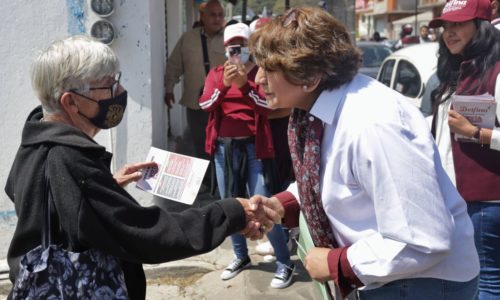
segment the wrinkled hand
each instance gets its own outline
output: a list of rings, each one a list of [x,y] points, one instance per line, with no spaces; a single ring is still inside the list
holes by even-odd
[[[124,166],[113,175],[113,176],[116,181],[120,186],[124,187],[128,184],[133,181],[138,181],[142,176],[141,170],[144,169],[154,167],[158,167],[155,162],[140,162],[142,163],[128,164]]]
[[[260,224],[253,221],[249,221],[244,229],[239,232],[247,238],[254,240],[262,239],[263,238],[265,233],[264,232],[261,228]]]
[[[237,199],[243,207],[245,211],[246,218],[247,224],[245,228],[240,232],[245,236],[253,240],[262,238],[264,234],[272,230],[275,223],[274,220],[279,217],[276,212],[270,210],[266,210],[263,205],[251,205],[250,201],[242,198],[237,198]]]
[[[237,74],[238,72],[238,66],[228,61],[227,60],[224,64],[223,82],[226,87],[230,87],[231,85],[231,83]]]
[[[314,247],[314,248],[309,249],[308,253],[304,259],[304,265],[306,269],[311,277],[313,279],[320,282],[324,282],[330,280],[331,278],[328,266],[327,258],[328,260],[328,254],[331,249],[325,248]]]
[[[172,93],[165,93],[164,97],[164,101],[168,108],[171,108],[173,103],[175,103],[175,101],[174,94]]]
[[[268,218],[272,219],[274,223],[279,224],[281,223],[281,219],[285,216],[285,212],[284,208],[279,200],[275,197],[271,197],[271,198],[260,195],[255,195],[249,199],[252,207],[256,209],[257,207],[262,206]]]
[[[451,109],[448,113],[448,122],[451,132],[461,134],[468,137],[472,137],[472,136],[476,130],[476,126],[475,126],[469,122],[466,118],[457,112]]]

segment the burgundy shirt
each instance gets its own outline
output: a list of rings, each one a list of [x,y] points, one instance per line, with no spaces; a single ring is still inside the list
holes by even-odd
[[[477,201],[500,200],[500,151],[490,149],[489,145],[482,145],[474,143],[458,142],[452,137],[451,139],[457,189],[466,201]],[[497,76],[500,72],[500,62],[498,62],[488,70],[487,74],[481,78],[474,74],[470,61],[462,63],[460,70],[462,75],[457,87],[456,95],[479,95],[488,93],[495,96],[495,87]],[[498,127],[498,120],[496,120],[497,125]]]

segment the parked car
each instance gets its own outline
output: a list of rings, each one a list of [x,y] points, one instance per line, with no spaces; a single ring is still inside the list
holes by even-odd
[[[436,75],[438,43],[434,42],[432,43],[427,43],[410,46],[394,52],[385,59],[377,76],[377,80],[408,97],[422,112],[426,116],[432,113],[431,102],[431,92],[439,85],[439,81]]]
[[[362,42],[357,42],[357,47],[361,50],[363,55],[362,60],[362,64],[359,72],[372,77],[376,78],[380,67],[385,58],[390,55],[392,51],[386,44],[377,42]]]

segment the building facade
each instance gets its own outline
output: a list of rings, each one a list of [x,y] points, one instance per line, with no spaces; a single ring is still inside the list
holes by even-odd
[[[103,145],[114,154],[112,166],[114,171],[126,163],[144,161],[151,145],[166,150],[169,141],[166,133],[167,123],[167,111],[163,101],[163,80],[167,47],[171,50],[186,27],[182,23],[193,22],[193,1],[173,0],[164,1],[150,0],[95,1],[114,3],[114,12],[108,16],[99,16],[90,8],[90,0],[64,0],[44,1],[18,0],[16,1],[0,1],[0,35],[2,39],[0,46],[0,55],[3,59],[2,67],[0,96],[2,116],[0,120],[0,139],[2,143],[0,154],[0,229],[3,233],[0,242],[0,259],[5,258],[8,246],[17,220],[14,210],[14,206],[3,191],[9,171],[21,139],[21,130],[28,113],[39,103],[32,90],[30,82],[30,66],[39,51],[47,47],[53,40],[79,34],[89,34],[93,24],[97,21],[104,20],[111,23],[115,32],[115,37],[110,46],[115,50],[121,62],[122,84],[128,91],[128,106],[122,123],[114,129],[101,131],[96,138],[97,142]],[[132,183],[127,189],[141,204],[147,206],[152,204],[156,201],[151,195],[136,189]],[[171,110],[173,132],[181,132],[184,125],[182,109],[177,105]],[[175,92],[180,93],[181,86]]]
[[[447,0],[356,0],[356,16],[357,38],[370,38],[376,30],[384,37],[391,40],[397,40],[401,31],[401,26],[408,23],[413,25],[414,29],[413,34],[418,34],[418,27],[425,25],[435,16],[439,15],[443,6]]]

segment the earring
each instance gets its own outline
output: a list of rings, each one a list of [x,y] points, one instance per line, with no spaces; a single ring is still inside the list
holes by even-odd
[[[307,92],[308,86],[307,85],[303,85],[303,87],[302,87],[304,92]]]

